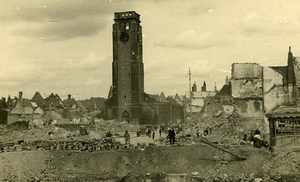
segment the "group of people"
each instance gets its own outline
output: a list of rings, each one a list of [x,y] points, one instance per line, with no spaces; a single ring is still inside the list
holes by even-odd
[[[258,130],[257,129],[254,133],[253,139],[253,143],[254,147],[260,148],[263,144],[260,135],[260,131]],[[170,145],[174,145],[175,141],[175,138],[176,134],[174,128],[170,127],[168,130],[167,138],[169,141]],[[146,135],[147,133],[148,137],[152,137],[153,141],[155,138],[155,130],[149,129],[146,131]],[[128,131],[129,130],[126,130],[124,136],[125,140],[125,144],[130,144],[130,135]],[[206,137],[209,133],[209,132],[206,128],[202,134],[202,137]],[[159,130],[159,135],[161,139],[162,139],[161,135],[163,130],[160,127]],[[196,131],[197,137],[200,137],[200,133],[198,130]],[[107,137],[111,137],[112,136],[110,132],[108,132],[107,135]]]
[[[175,137],[176,135],[175,131],[171,126],[168,130],[168,133],[167,138],[169,141],[170,145],[174,145],[175,141]],[[146,131],[147,136],[152,138],[154,141],[155,137],[155,130],[153,130],[149,128]],[[130,144],[130,135],[128,131],[129,130],[126,130],[124,135],[125,143],[126,144]],[[159,135],[160,139],[163,131],[160,127],[159,129]]]
[[[148,137],[152,137],[153,141],[155,137],[155,130],[148,128],[147,128],[146,132]]]

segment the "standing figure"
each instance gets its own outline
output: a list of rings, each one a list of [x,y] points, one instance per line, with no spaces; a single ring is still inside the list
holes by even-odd
[[[151,136],[151,129],[149,128],[147,128],[147,134],[150,139]]]
[[[197,138],[201,137],[200,136],[200,134],[198,128],[196,132]]]
[[[124,135],[125,139],[125,144],[129,144],[130,142],[130,135],[128,131],[129,130],[126,130]]]
[[[155,131],[153,129],[152,134],[152,138],[154,141],[155,135]]]
[[[171,127],[169,130],[168,136],[170,141],[170,145],[174,145],[175,139],[175,132],[173,128]]]
[[[159,128],[159,134],[161,138],[162,129],[160,128]]]
[[[253,139],[253,143],[254,147],[259,148],[261,147],[261,140],[260,131],[257,129],[254,134],[255,134]]]

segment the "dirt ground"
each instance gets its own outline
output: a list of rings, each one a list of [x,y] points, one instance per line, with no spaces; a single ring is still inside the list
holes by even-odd
[[[281,152],[280,155],[272,156],[267,149],[259,149],[246,146],[231,149],[231,151],[247,157],[247,160],[240,161],[231,155],[205,145],[197,146],[183,146],[148,148],[144,150],[128,150],[106,151],[86,152],[64,151],[21,151],[0,153],[0,168],[2,172],[0,174],[0,181],[122,181],[141,181],[147,179],[153,181],[172,181],[180,177],[181,181],[252,181],[256,180],[271,181],[284,181],[284,178],[289,177],[288,181],[298,181],[300,178],[294,175],[299,175],[299,153],[297,150]]]
[[[147,147],[150,143],[156,144],[156,147],[148,147],[140,149],[125,149],[119,150],[86,152],[82,151],[55,151],[43,150],[6,152],[0,153],[0,181],[249,181],[253,181],[257,182],[262,181],[300,181],[300,148],[278,149],[273,153],[267,148],[253,148],[251,144],[239,145],[234,145],[226,144],[219,146],[248,159],[241,161],[229,154],[197,141],[185,140],[178,143],[186,145],[182,146],[171,146],[166,143],[160,143],[157,131],[154,140],[147,136],[136,137],[136,133],[137,126],[120,123],[108,122],[104,123],[88,128],[89,136],[79,136],[79,131],[70,130],[62,128],[52,127],[44,129],[14,130],[4,127],[0,127],[0,142],[16,142],[19,140],[49,140],[48,131],[54,131],[54,140],[65,140],[67,135],[72,136],[76,139],[90,139],[103,137],[107,131],[111,131],[118,141],[124,142],[122,135],[125,129],[130,131],[132,144],[144,143]],[[166,134],[162,134],[162,138],[166,138]]]

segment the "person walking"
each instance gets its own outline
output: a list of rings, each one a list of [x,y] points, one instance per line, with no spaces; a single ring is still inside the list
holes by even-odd
[[[154,141],[155,135],[155,131],[153,129],[152,134],[152,138]]]
[[[129,144],[130,142],[130,135],[128,131],[129,130],[126,130],[124,135],[125,139],[125,144]]]

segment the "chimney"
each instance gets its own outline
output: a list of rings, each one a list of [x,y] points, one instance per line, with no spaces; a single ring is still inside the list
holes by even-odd
[[[229,85],[229,80],[228,76],[226,76],[225,81],[225,85]]]
[[[291,46],[289,46],[288,59],[292,59],[293,58],[293,54],[291,50]]]
[[[20,90],[18,100],[21,105],[22,99],[23,91],[22,93]]]
[[[217,92],[217,88],[216,83],[215,81],[214,91]]]
[[[4,105],[6,102],[6,98],[5,97],[1,97],[3,98],[1,99]]]
[[[68,94],[68,100],[72,99],[71,98],[71,94]]]

